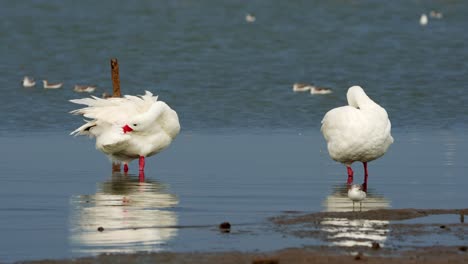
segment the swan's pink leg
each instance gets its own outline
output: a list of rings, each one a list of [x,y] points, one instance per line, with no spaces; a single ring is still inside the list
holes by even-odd
[[[140,156],[139,159],[139,171],[144,171],[145,163],[145,158],[144,156]]]
[[[145,180],[145,175],[144,171],[141,171],[140,169],[139,174],[139,182],[144,182]]]
[[[353,171],[351,167],[352,166],[346,165],[348,174],[347,184],[349,185],[352,184],[353,180]]]
[[[128,166],[128,164],[126,163],[124,163],[124,168],[123,168],[125,173],[127,173],[129,169]]]
[[[368,173],[367,162],[363,162],[364,168],[364,182],[362,188],[364,192],[367,192],[367,187]]]

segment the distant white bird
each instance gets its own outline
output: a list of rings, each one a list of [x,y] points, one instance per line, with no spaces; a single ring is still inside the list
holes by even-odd
[[[86,92],[91,93],[95,91],[96,89],[96,87],[95,86],[81,85],[75,85],[74,87],[74,91],[77,92],[81,93]]]
[[[347,96],[348,105],[332,109],[326,113],[322,121],[321,130],[326,141],[330,157],[334,160],[342,163],[347,166],[348,176],[347,184],[352,184],[353,180],[353,172],[351,165],[353,162],[358,161],[363,163],[365,172],[363,190],[367,191],[367,181],[368,175],[367,162],[374,160],[384,155],[387,150],[394,140],[391,134],[391,123],[388,117],[386,110],[369,98],[360,86],[353,86],[348,89]]]
[[[86,135],[96,138],[96,148],[109,156],[111,160],[124,162],[125,164],[135,159],[139,158],[139,168],[140,172],[144,172],[145,158],[157,154],[170,145],[170,144],[180,131],[180,126],[177,113],[164,102],[157,100],[158,96],[153,96],[152,92],[146,91],[145,95],[141,96],[135,96],[127,95],[122,98],[113,98],[103,99],[93,96],[89,98],[70,100],[71,102],[89,106],[70,112],[73,114],[82,115],[86,118],[92,119],[71,133],[73,135]]]
[[[256,21],[256,17],[255,16],[251,14],[247,14],[245,18],[246,21],[250,23],[252,23]]]
[[[441,12],[438,12],[433,10],[431,11],[430,12],[430,17],[440,19],[444,16],[443,15]]]
[[[34,79],[33,78],[28,76],[24,76],[22,83],[23,87],[29,88],[30,87],[34,87],[36,83]]]
[[[362,190],[362,186],[356,184],[352,184],[354,185],[351,185],[348,191],[348,197],[353,203],[353,210],[355,202],[359,202],[360,203],[360,207],[362,210],[362,202],[366,197],[367,196],[366,192]]]
[[[420,25],[424,26],[428,24],[428,18],[426,14],[422,14],[419,21]]]
[[[43,88],[48,89],[57,89],[62,87],[63,83],[64,82],[58,83],[53,83],[53,84],[48,82],[47,80],[43,80]]]
[[[101,97],[105,99],[113,97],[113,95],[106,92],[102,93],[102,96]]]
[[[304,83],[294,83],[293,87],[293,91],[296,92],[303,92],[308,91],[313,87],[314,87],[313,85]]]
[[[310,90],[311,95],[312,94],[316,94],[319,95],[328,94],[332,93],[332,89],[328,88],[313,86]]]

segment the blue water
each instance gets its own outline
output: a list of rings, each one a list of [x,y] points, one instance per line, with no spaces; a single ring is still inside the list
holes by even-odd
[[[286,238],[269,231],[267,217],[286,211],[328,211],[346,178],[344,167],[329,158],[320,131],[320,121],[326,111],[346,103],[345,92],[350,85],[358,84],[389,112],[395,143],[384,157],[370,164],[369,189],[390,208],[466,208],[466,171],[468,117],[466,89],[468,66],[467,4],[463,1],[297,1],[293,3],[256,1],[199,1],[179,0],[167,2],[141,0],[137,3],[37,1],[2,2],[0,10],[1,65],[0,130],[0,181],[0,261],[74,257],[105,252],[221,250],[270,250],[316,242]],[[81,118],[67,113],[77,107],[67,100],[87,96],[73,92],[74,84],[97,85],[96,96],[111,91],[110,58],[119,59],[121,87],[124,94],[141,94],[150,89],[179,113],[182,132],[166,152],[147,160],[146,183],[138,184],[135,164],[131,164],[130,176],[112,175],[108,158],[95,150],[92,140],[67,136],[81,123]],[[334,89],[333,94],[322,96],[291,92],[294,82],[310,82]],[[418,24],[419,16],[433,9],[444,13],[443,19],[431,19],[425,28]],[[43,79],[65,82],[62,90],[44,90],[39,82]],[[35,88],[23,88],[20,83],[24,75],[29,75],[39,81]],[[223,221],[230,221],[234,227],[230,234],[221,234],[216,226]],[[256,23],[246,23],[245,13],[255,13]],[[362,168],[355,164],[356,179],[361,180]],[[106,229],[101,233],[95,231],[100,225]]]

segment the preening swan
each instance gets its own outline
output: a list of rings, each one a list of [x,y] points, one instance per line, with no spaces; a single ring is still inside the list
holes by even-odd
[[[348,105],[332,109],[326,113],[322,121],[321,130],[326,141],[329,154],[332,159],[346,165],[348,173],[348,184],[353,184],[353,172],[351,165],[353,162],[358,161],[363,163],[365,172],[363,190],[367,191],[367,181],[368,175],[367,162],[371,161],[383,156],[389,147],[394,141],[391,135],[391,123],[388,117],[386,110],[369,98],[360,86],[353,86],[348,89],[347,96]]]
[[[170,144],[180,131],[180,126],[177,113],[164,102],[157,100],[158,96],[153,96],[152,92],[146,91],[145,95],[141,96],[135,96],[127,95],[122,98],[110,98],[104,99],[93,96],[89,98],[70,100],[71,102],[88,106],[86,107],[72,111],[71,114],[81,115],[92,120],[85,120],[86,123],[71,133],[73,135],[86,135],[96,138],[96,148],[109,156],[111,160],[125,162],[124,170],[128,171],[127,163],[135,159],[139,158],[139,168],[140,172],[144,172],[145,158],[158,153],[170,145]]]

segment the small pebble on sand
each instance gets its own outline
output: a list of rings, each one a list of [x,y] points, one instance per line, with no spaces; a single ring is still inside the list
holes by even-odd
[[[354,259],[357,260],[362,260],[364,257],[362,252],[359,252],[359,253],[355,255]]]
[[[220,224],[219,227],[220,231],[224,233],[228,233],[230,232],[231,224],[228,222],[224,222]]]
[[[375,250],[380,249],[380,244],[379,243],[374,241],[373,243],[372,241],[372,246],[371,244],[372,249],[377,249]]]
[[[252,261],[252,264],[279,264],[279,259],[275,258],[257,258]]]

